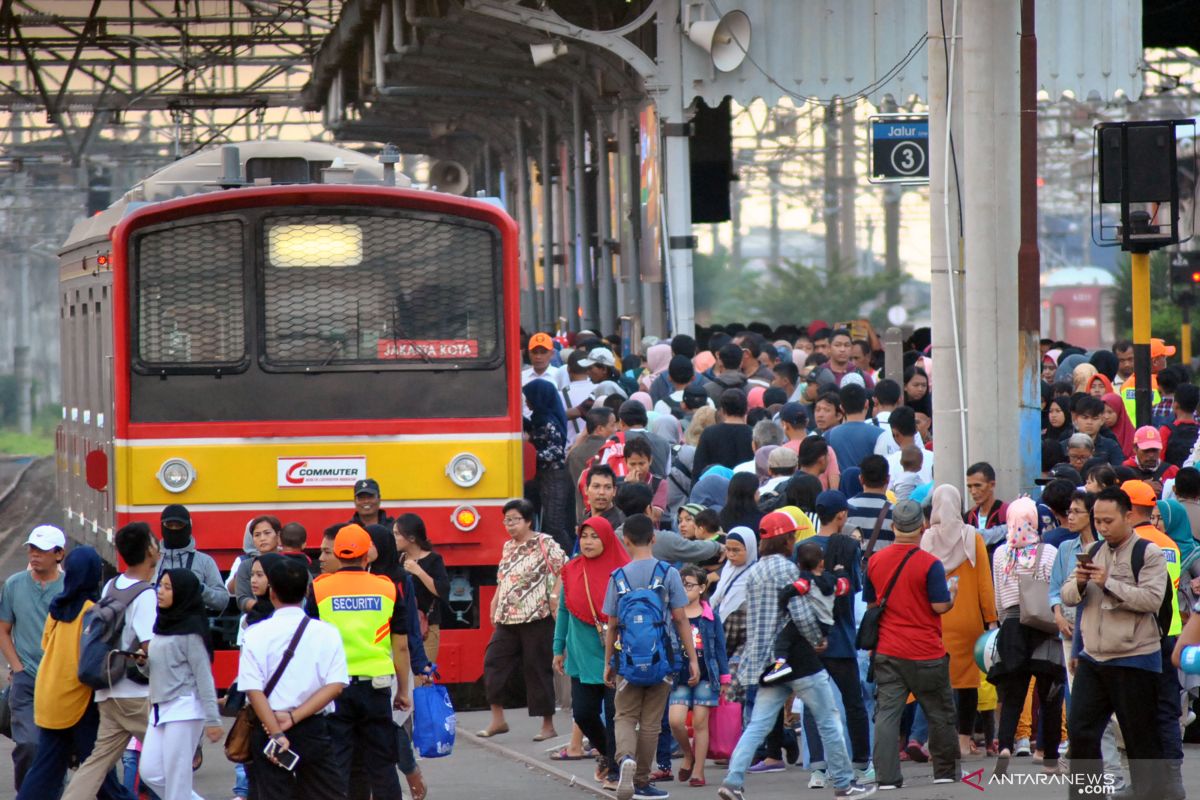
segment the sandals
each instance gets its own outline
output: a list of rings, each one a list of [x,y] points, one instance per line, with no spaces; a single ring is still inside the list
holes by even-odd
[[[578,755],[572,755],[568,753],[568,748],[565,746],[555,752],[551,753],[550,759],[556,761],[573,761],[584,760],[595,757],[586,753]]]
[[[558,735],[554,730],[549,733],[540,733],[532,737],[532,742],[542,742],[557,737]]]
[[[481,738],[489,738],[508,733],[510,729],[506,724],[504,727],[493,731],[488,729],[477,731],[475,735]]]
[[[688,786],[697,788],[706,786],[706,780],[702,778],[691,778],[688,782]]]

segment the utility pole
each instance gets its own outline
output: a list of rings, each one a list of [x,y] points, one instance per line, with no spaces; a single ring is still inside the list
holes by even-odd
[[[585,175],[586,146],[583,107],[580,88],[576,84],[572,94],[572,177],[574,205],[574,236],[575,268],[583,279],[579,289],[579,300],[583,313],[582,321],[577,317],[572,309],[572,330],[591,329],[596,326],[598,298],[590,244],[591,239],[587,209],[587,185]]]
[[[824,124],[824,183],[823,206],[825,234],[825,249],[826,269],[831,272],[841,268],[841,258],[839,250],[839,215],[837,142],[838,136],[837,113],[837,99],[833,98],[826,108]]]
[[[901,199],[903,191],[902,184],[896,183],[884,183],[883,188],[885,273],[894,280],[901,274],[901,268],[899,252]],[[889,287],[886,293],[886,304],[889,308],[900,303],[901,298],[899,286],[894,285]],[[892,97],[888,94],[880,105],[881,113],[896,113],[897,107]],[[931,204],[931,216],[934,210]]]
[[[843,101],[841,105],[841,199],[840,208],[841,240],[840,255],[843,262],[853,273],[858,273],[858,257],[855,202],[857,193],[856,146],[856,131],[855,104]]]
[[[30,356],[31,349],[32,309],[29,274],[30,259],[23,246],[16,248],[14,254],[18,277],[17,308],[15,318],[15,339],[13,353],[13,366],[17,397],[16,413],[19,432],[26,435],[32,433],[32,409],[31,405],[32,383]],[[11,238],[10,242],[20,239],[27,239],[27,232],[33,228],[33,209],[28,201],[29,177],[28,172],[20,171],[13,176],[13,202],[9,210]],[[22,220],[24,225],[12,224],[17,220]]]
[[[938,388],[933,394],[935,465],[935,481],[963,489],[966,469],[966,407],[960,358],[961,342],[959,320],[962,316],[961,219],[955,165],[947,146],[949,131],[958,149],[962,144],[961,72],[962,48],[956,44],[957,20],[953,14],[954,0],[928,0],[927,14],[929,30],[928,65],[930,176],[931,296],[933,384]]]
[[[781,264],[781,239],[779,205],[779,187],[781,168],[779,161],[772,161],[767,166],[767,172],[769,188],[769,252],[768,261],[769,265],[777,267]],[[740,259],[740,245],[739,247],[739,261]]]
[[[1020,198],[1016,180],[1020,164],[1013,143],[1020,140],[1019,48],[1020,10],[1015,4],[968,0],[963,5],[963,80],[964,132],[961,164],[964,183],[965,261],[965,352],[973,355],[977,366],[967,374],[968,426],[968,453],[971,460],[987,459],[995,469],[999,496],[1015,497],[1025,486],[1023,448],[1036,448],[1040,458],[1040,434],[1024,442],[1020,422],[1023,374],[1019,347],[1017,303],[997,302],[1018,287],[1018,256],[1020,237]]]
[[[1037,141],[1037,43],[1035,29],[1035,0],[1022,0],[1020,12],[1019,83],[1020,179],[1020,246],[1018,252],[1018,378],[1015,382],[1019,396],[1020,470],[1020,487],[1022,491],[1032,488],[1035,477],[1040,474],[1041,408],[1040,377],[1040,256],[1038,240]]]

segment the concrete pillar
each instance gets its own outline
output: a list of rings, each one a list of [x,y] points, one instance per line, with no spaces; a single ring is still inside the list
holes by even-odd
[[[953,484],[962,491],[965,483],[966,453],[966,427],[961,365],[958,355],[961,343],[962,293],[960,218],[954,164],[947,150],[947,128],[952,130],[959,155],[957,167],[962,168],[962,47],[955,45],[954,32],[962,22],[953,18],[954,0],[928,0],[929,45],[928,50],[930,144],[930,183],[931,287],[933,420],[936,482]],[[947,51],[953,49],[951,93],[947,93]],[[942,24],[944,17],[946,28],[944,37]]]
[[[582,308],[582,321],[572,314],[572,330],[591,329],[596,325],[598,299],[593,264],[589,221],[587,215],[587,197],[585,171],[586,149],[583,108],[580,88],[575,85],[572,96],[572,171],[574,223],[574,266],[579,279],[579,302]]]
[[[633,126],[633,115],[628,107],[622,107],[618,113],[618,167],[620,171],[621,247],[620,258],[623,295],[618,315],[641,317],[643,288],[640,265],[640,187]]]
[[[1019,4],[976,0],[966,0],[963,11],[963,58],[964,112],[963,156],[959,161],[965,184],[963,197],[965,224],[965,348],[973,366],[967,382],[968,418],[968,456],[973,460],[988,460],[996,470],[998,495],[1010,499],[1022,488],[1020,411],[1021,395],[1017,305],[1012,294],[1018,284],[1019,214],[1019,39]]]
[[[597,227],[596,243],[598,256],[597,267],[598,313],[595,330],[602,333],[614,331],[616,323],[616,302],[612,254],[612,233],[609,155],[607,144],[607,133],[604,121],[605,113],[597,113],[595,124],[596,169]]]
[[[837,142],[838,138],[837,109],[838,100],[833,99],[826,108],[823,128],[824,138],[823,214],[824,224],[826,270],[832,271],[840,269],[842,261],[839,238],[840,227],[839,210]]]
[[[840,152],[841,202],[841,235],[840,256],[847,269],[856,274],[859,272],[855,204],[858,188],[856,162],[856,135],[855,102],[843,102],[841,110]]]
[[[541,113],[541,157],[539,165],[539,171],[541,179],[542,201],[541,217],[542,237],[541,241],[545,307],[543,314],[542,329],[553,332],[558,308],[557,297],[555,292],[554,231],[554,183],[552,171],[553,157],[553,143],[549,113],[544,108]]]
[[[524,121],[518,117],[515,123],[514,137],[516,150],[514,176],[517,214],[520,236],[520,258],[523,277],[528,286],[523,293],[522,316],[532,332],[540,329],[541,309],[536,274],[537,253],[534,252],[533,239],[529,162]]]

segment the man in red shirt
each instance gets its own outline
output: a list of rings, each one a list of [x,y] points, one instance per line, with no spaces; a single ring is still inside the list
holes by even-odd
[[[911,500],[901,500],[892,509],[893,545],[870,556],[862,598],[869,604],[885,606],[880,620],[878,645],[872,657],[877,687],[875,720],[874,761],[880,789],[901,788],[903,781],[897,748],[901,718],[910,692],[923,707],[929,724],[929,742],[934,770],[934,783],[951,783],[957,780],[959,752],[954,703],[949,674],[949,658],[943,643],[940,617],[953,607],[957,586],[948,586],[944,568],[937,558],[921,549],[919,544],[925,522],[922,506]]]
[[[1174,478],[1178,472],[1178,467],[1162,459],[1163,443],[1159,430],[1152,426],[1143,426],[1135,431],[1134,437],[1135,449],[1134,456],[1124,461],[1124,466],[1131,467],[1137,473],[1139,478],[1149,484],[1157,496],[1162,497],[1163,482]]]

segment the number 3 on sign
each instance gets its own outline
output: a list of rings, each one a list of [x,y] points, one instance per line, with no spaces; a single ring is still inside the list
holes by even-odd
[[[912,175],[917,173],[924,167],[925,155],[921,147],[911,142],[901,142],[893,148],[890,159],[893,167],[896,171],[904,175]]]

